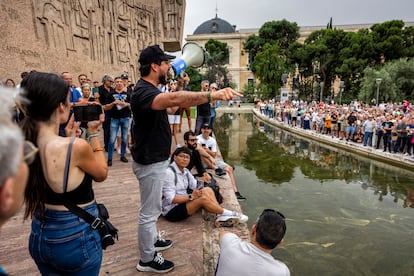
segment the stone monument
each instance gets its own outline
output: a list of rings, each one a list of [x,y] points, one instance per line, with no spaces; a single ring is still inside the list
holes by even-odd
[[[130,81],[135,82],[139,78],[138,65],[137,61],[140,51],[147,46],[153,44],[159,44],[166,51],[172,52],[181,50],[185,9],[185,0],[16,0],[12,1],[0,0],[0,35],[2,39],[0,46],[1,63],[0,68],[0,79],[12,78],[17,84],[21,81],[20,72],[34,70],[48,72],[60,73],[66,71],[73,73],[74,84],[78,85],[76,76],[81,73],[85,73],[92,81],[96,80],[100,81],[105,72],[116,76],[126,72],[130,77]]]

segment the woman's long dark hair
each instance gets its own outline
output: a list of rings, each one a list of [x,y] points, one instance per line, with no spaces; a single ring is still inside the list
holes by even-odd
[[[62,78],[55,74],[38,72],[32,72],[21,81],[22,95],[21,103],[26,115],[24,119],[21,123],[23,132],[26,139],[30,141],[37,146],[37,140],[39,132],[38,122],[49,122],[57,107],[62,103],[66,105],[69,90],[69,86]],[[28,183],[25,190],[25,201],[26,205],[24,219],[32,217],[35,212],[39,212],[43,216],[45,209],[44,205],[47,183],[43,171],[40,155],[45,153],[40,152],[37,156],[35,161],[30,165],[30,169]]]

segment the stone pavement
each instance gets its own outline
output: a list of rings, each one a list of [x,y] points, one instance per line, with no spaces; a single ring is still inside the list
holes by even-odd
[[[137,224],[138,209],[140,205],[139,186],[135,176],[132,172],[131,163],[123,163],[119,161],[118,154],[114,152],[113,165],[110,169],[107,180],[101,183],[94,183],[94,190],[97,201],[105,204],[110,214],[110,220],[119,230],[119,241],[105,250],[100,275],[153,275],[154,273],[137,272],[135,267],[139,259],[138,253]],[[173,240],[173,247],[163,252],[164,257],[174,262],[176,266],[168,275],[213,275],[217,260],[219,250],[218,241],[218,234],[220,230],[215,228],[212,221],[214,217],[200,211],[184,222],[172,223],[160,218],[158,224],[159,230],[165,231],[164,237]],[[30,221],[22,222],[23,214],[23,209],[2,227],[0,236],[1,243],[0,263],[10,275],[40,275],[28,251],[28,239],[30,231]],[[225,200],[223,207],[240,211],[240,207],[234,195],[228,176],[216,177],[221,187]],[[233,228],[227,228],[226,230],[232,231],[244,238],[249,239],[247,225],[243,224]],[[188,130],[187,121],[183,120],[183,132],[179,134],[179,143],[183,145],[183,133]]]

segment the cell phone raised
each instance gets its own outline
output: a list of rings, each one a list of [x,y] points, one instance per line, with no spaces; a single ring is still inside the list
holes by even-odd
[[[85,122],[99,120],[99,116],[103,113],[102,108],[102,106],[98,104],[93,104],[95,105],[74,105],[73,108],[74,112],[75,120],[81,122]]]

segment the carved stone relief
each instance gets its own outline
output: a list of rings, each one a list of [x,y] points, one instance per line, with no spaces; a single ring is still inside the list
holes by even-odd
[[[19,82],[18,74],[23,71],[37,70],[62,72],[69,71],[75,76],[80,73],[85,73],[91,78],[99,80],[104,73],[111,73],[115,75],[125,72],[129,74],[135,82],[138,78],[137,65],[137,59],[141,50],[150,44],[159,44],[167,51],[178,51],[181,47],[183,24],[185,8],[185,1],[180,0],[34,0],[10,1],[0,5],[0,12],[1,18],[13,21],[18,28],[15,32],[22,31],[23,40],[16,40],[9,34],[11,30],[6,24],[8,40],[0,46],[1,55],[11,55],[20,61],[21,56],[30,56],[31,62],[17,62],[15,68],[1,68],[0,73],[0,78],[14,77]]]

